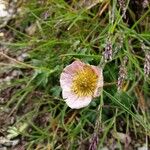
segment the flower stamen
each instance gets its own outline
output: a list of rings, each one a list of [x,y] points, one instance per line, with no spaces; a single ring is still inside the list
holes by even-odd
[[[85,65],[82,70],[79,70],[75,75],[73,79],[73,82],[71,90],[77,95],[80,97],[81,96],[88,96],[93,95],[97,85],[98,80],[98,76],[97,75],[94,71],[89,65]]]

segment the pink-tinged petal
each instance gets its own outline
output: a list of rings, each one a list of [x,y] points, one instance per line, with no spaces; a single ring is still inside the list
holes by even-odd
[[[72,86],[72,81],[65,82],[63,81],[62,80],[61,84],[60,84],[62,89],[66,91],[70,91]]]
[[[69,90],[71,88],[72,84],[72,79],[68,74],[64,73],[62,73],[60,77],[60,84],[62,89],[65,90]]]
[[[68,99],[66,98],[71,97],[71,100],[73,96],[73,98],[77,96],[70,90],[64,90],[63,89],[62,94],[63,99]]]
[[[71,76],[75,74],[77,71],[82,69],[85,64],[85,63],[82,62],[78,60],[75,61],[71,64],[65,67],[63,71],[64,72],[67,74],[71,75]]]
[[[72,99],[71,101],[70,97],[66,99],[66,102],[69,107],[73,109],[78,109],[88,106],[92,100],[92,97],[90,96],[86,97],[79,97],[76,99]]]
[[[71,80],[73,78],[72,75],[69,74],[65,72],[62,72],[60,78],[60,80]]]
[[[90,65],[92,66],[92,68],[98,76],[98,79],[97,86],[94,93],[93,97],[96,97],[100,96],[103,86],[103,76],[102,69],[98,67]]]
[[[100,96],[103,88],[101,87],[98,88],[97,87],[94,93],[93,97],[97,97]]]
[[[78,109],[88,106],[92,99],[92,96],[83,97],[79,97],[72,92],[70,91],[63,91],[63,98],[64,98],[66,103],[70,108],[74,109]]]

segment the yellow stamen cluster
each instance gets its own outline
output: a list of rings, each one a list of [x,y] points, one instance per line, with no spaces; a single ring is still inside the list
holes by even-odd
[[[77,72],[74,77],[73,79],[72,90],[74,93],[80,97],[83,96],[91,96],[93,95],[97,85],[98,77],[96,73],[94,71],[89,65],[85,65],[82,70],[77,71]]]

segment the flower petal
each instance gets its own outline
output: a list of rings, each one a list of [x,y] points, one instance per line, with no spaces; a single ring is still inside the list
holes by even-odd
[[[69,90],[71,88],[72,84],[72,78],[69,74],[63,73],[62,73],[60,77],[60,84],[62,89],[65,90]]]
[[[82,62],[78,60],[75,61],[71,64],[67,66],[64,68],[64,72],[68,74],[73,75],[79,70],[82,69],[85,64],[85,63]]]
[[[88,106],[92,99],[92,96],[84,97],[79,97],[70,91],[63,91],[63,98],[64,98],[66,103],[70,108],[74,109],[78,109]]]
[[[98,79],[97,86],[94,93],[93,97],[97,97],[100,96],[102,90],[103,84],[103,78],[102,69],[98,67],[92,65],[91,64],[92,68],[98,76]]]

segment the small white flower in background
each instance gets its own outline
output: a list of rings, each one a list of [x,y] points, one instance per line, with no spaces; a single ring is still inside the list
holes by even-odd
[[[79,109],[87,106],[92,100],[92,98],[97,97],[100,95],[103,85],[103,80],[102,69],[96,66],[86,64],[78,60],[76,60],[71,64],[65,67],[60,77],[60,83],[62,90],[62,96],[65,101],[70,108],[75,109]]]
[[[8,3],[7,4],[6,0],[0,0],[0,28],[6,25],[8,21],[11,17],[11,16],[8,11],[7,7]]]
[[[7,17],[9,14],[6,7],[7,3],[3,0],[0,0],[0,18],[5,17]]]
[[[17,3],[20,1],[18,0],[10,0],[12,1],[8,0],[0,0],[0,28],[5,27],[7,25],[8,21],[12,19],[13,18],[15,18],[17,13],[18,13],[19,9]]]

